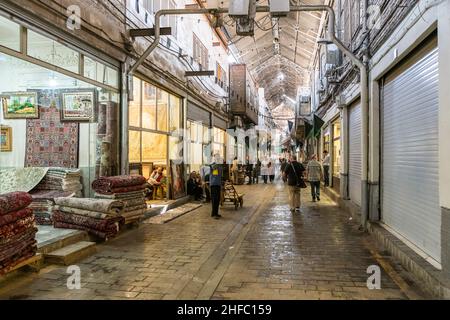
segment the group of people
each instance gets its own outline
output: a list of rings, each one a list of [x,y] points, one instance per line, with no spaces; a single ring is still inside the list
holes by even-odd
[[[259,184],[259,178],[262,177],[265,185],[269,182],[272,183],[275,181],[275,165],[271,162],[261,162],[258,158],[256,164],[252,164],[248,157],[244,168],[246,180],[248,177],[248,185]],[[233,182],[235,185],[239,184],[239,170],[240,166],[237,157],[234,158],[231,168]]]
[[[288,184],[290,208],[291,212],[300,211],[301,205],[301,189],[307,187],[306,181],[310,182],[312,202],[321,201],[321,181],[323,180],[326,187],[330,186],[329,175],[330,171],[330,155],[325,150],[322,163],[318,161],[317,155],[313,155],[308,162],[306,166],[298,161],[297,157],[292,155],[289,160],[284,159],[280,159],[280,166],[281,176],[284,182]],[[216,219],[222,218],[219,212],[221,189],[230,176],[227,163],[220,162],[216,156],[215,160],[212,164],[204,165],[197,174],[195,171],[190,174],[187,184],[187,188],[188,194],[194,197],[196,201],[203,200],[212,203],[212,217]],[[263,163],[259,161],[253,166],[248,159],[245,166],[245,173],[249,180],[248,184],[259,183],[259,177],[262,176],[265,184],[275,182],[275,167],[271,162]],[[240,167],[237,156],[233,161],[231,168],[232,181],[238,185],[238,177]]]
[[[282,159],[281,162],[281,170],[284,181],[288,184],[289,192],[290,208],[291,212],[300,211],[301,203],[301,189],[307,187],[305,179],[310,183],[312,200],[313,202],[320,201],[321,181],[323,180],[326,187],[330,186],[329,178],[330,158],[328,151],[324,151],[324,155],[322,163],[318,162],[317,155],[313,155],[309,161],[306,167],[301,163],[298,160],[296,156],[291,156],[289,161]]]

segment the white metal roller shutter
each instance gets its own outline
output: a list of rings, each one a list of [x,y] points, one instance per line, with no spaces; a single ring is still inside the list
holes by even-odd
[[[439,204],[439,185],[438,94],[438,49],[435,48],[384,86],[383,128],[382,199],[382,216],[384,222],[434,259],[441,262],[441,212]]]
[[[361,180],[362,166],[361,123],[361,106],[359,102],[353,105],[349,110],[349,194],[351,201],[360,206],[361,204]]]

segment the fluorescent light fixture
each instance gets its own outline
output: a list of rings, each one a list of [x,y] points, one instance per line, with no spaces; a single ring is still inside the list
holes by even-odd
[[[288,100],[295,104],[296,104],[296,101],[290,97],[285,95],[284,97]]]
[[[333,44],[333,40],[332,42],[331,40],[324,38],[320,39],[316,42],[320,45],[329,45]]]

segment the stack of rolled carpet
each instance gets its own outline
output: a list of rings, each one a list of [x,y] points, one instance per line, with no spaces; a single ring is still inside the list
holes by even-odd
[[[78,198],[56,198],[53,213],[53,222],[55,228],[62,228],[83,230],[101,239],[107,240],[117,235],[120,229],[120,226],[124,223],[124,219],[121,215],[124,205],[123,203],[119,201],[100,199]]]
[[[146,182],[146,178],[142,176],[137,175],[135,176],[125,176],[103,177],[96,180],[92,183],[92,189],[96,192],[95,197],[101,199],[119,200],[124,203],[124,207],[122,215],[125,219],[125,224],[128,224],[140,221],[142,219],[147,208],[144,191],[147,185]]]
[[[31,196],[27,193],[23,192],[15,192],[1,195],[0,196],[0,275],[4,274],[12,269],[18,264],[34,256],[37,251],[37,245],[35,237],[38,228],[35,228],[33,210],[28,207],[32,200]]]
[[[30,206],[34,211],[36,222],[39,225],[53,225],[52,214],[53,207],[55,204],[53,199],[60,197],[81,197],[82,195],[81,173],[80,169],[58,168],[48,168],[47,174],[45,176],[42,180],[30,193],[33,199],[32,203]]]
[[[75,196],[75,193],[66,192],[62,191],[48,190],[39,190],[30,192],[33,200],[29,207],[34,211],[35,218],[36,224],[41,225],[52,225],[53,223],[52,214],[53,208],[55,204],[54,199],[60,197],[71,197]]]
[[[49,168],[48,172],[44,178],[35,189],[38,190],[51,190],[75,193],[77,197],[81,197],[82,186],[81,181],[81,169],[57,168]]]

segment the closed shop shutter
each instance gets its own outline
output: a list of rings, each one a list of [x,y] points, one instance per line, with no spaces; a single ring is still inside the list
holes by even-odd
[[[221,118],[215,116],[214,119],[214,126],[223,130],[226,130],[227,128],[227,123],[226,121],[221,119]]]
[[[382,126],[383,142],[382,167],[382,218],[385,223],[439,263],[441,259],[441,212],[439,202],[439,160],[438,117],[439,110],[438,97],[438,78],[439,74],[438,63],[438,50],[434,41],[416,54],[392,75],[385,79],[383,91]]]
[[[361,106],[359,101],[349,108],[349,114],[349,193],[351,201],[360,206],[361,204],[361,180],[362,166],[361,123]]]
[[[211,126],[210,119],[210,112],[207,111],[190,102],[188,103],[187,118],[190,120],[197,122],[202,122],[202,124],[206,125],[209,127]]]

